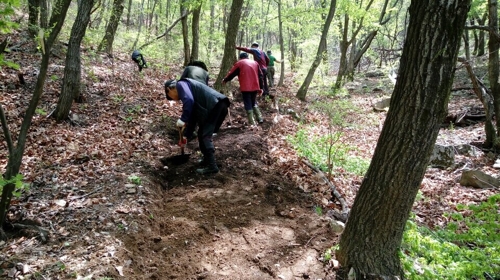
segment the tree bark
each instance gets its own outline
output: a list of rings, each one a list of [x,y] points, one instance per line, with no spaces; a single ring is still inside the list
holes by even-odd
[[[499,71],[499,56],[500,40],[491,31],[490,34],[488,44],[489,53],[488,68],[488,75],[490,86],[491,91],[494,101],[494,106],[495,114],[499,119],[500,113],[500,84],[498,80],[500,72]],[[489,20],[489,29],[495,32],[498,32],[498,0],[488,0]],[[496,124],[497,135],[500,135],[500,121],[497,121]],[[493,143],[495,148],[499,148],[497,143]]]
[[[280,78],[278,84],[279,87],[283,86],[284,81],[285,63],[283,58],[285,57],[284,50],[283,28],[282,25],[282,9],[281,11],[282,5],[281,0],[277,1],[278,8],[278,12],[279,30],[279,40],[281,57]]]
[[[38,32],[39,22],[38,24],[39,14],[40,4],[40,0],[29,0],[28,3],[29,18],[28,19],[29,25],[28,29],[31,36],[34,37]]]
[[[201,9],[202,3],[200,2],[197,7],[193,10],[192,23],[192,48],[190,57],[190,61],[194,61],[199,59],[199,43],[200,31],[199,33],[200,25],[200,19]]]
[[[322,60],[323,54],[326,48],[326,41],[328,34],[329,28],[334,16],[336,8],[336,0],[331,0],[329,11],[327,18],[324,25],[320,41],[315,59],[303,83],[299,89],[296,95],[297,98],[305,102],[307,91],[312,80],[315,72]]]
[[[45,29],[49,27],[50,25],[48,24],[49,14],[49,0],[39,0],[40,8],[40,27],[44,28]]]
[[[81,102],[80,90],[81,88],[81,66],[80,47],[82,39],[85,35],[87,26],[90,20],[90,14],[95,0],[86,0],[81,2],[80,6],[78,8],[78,12],[71,31],[66,57],[63,82],[61,92],[56,109],[54,113],[54,117],[58,121],[64,120],[68,117],[73,101]]]
[[[222,87],[221,81],[229,71],[234,63],[236,62],[236,54],[235,50],[236,42],[242,11],[243,4],[244,0],[233,0],[229,16],[226,34],[226,38],[224,48],[224,52],[219,74],[213,86],[216,90],[221,91]]]
[[[335,255],[343,266],[337,275],[337,279],[346,279],[349,271],[354,271],[357,279],[380,279],[384,277],[404,279],[404,273],[398,256],[406,222],[427,167],[429,159],[443,119],[447,112],[447,105],[452,85],[460,42],[471,0],[449,0],[445,1],[423,0],[413,0],[409,8],[410,20],[408,27],[408,33],[401,58],[399,75],[391,99],[390,108],[369,168],[360,187],[339,244],[340,248]]]
[[[187,66],[189,63],[190,56],[189,35],[188,21],[187,17],[183,17],[181,20],[182,30],[183,41],[184,59],[184,66]],[[186,7],[187,3],[187,0],[182,0],[180,3],[180,13],[181,15],[185,14],[188,10]]]
[[[124,9],[124,0],[114,0],[113,5],[112,13],[110,19],[106,28],[105,34],[101,42],[98,47],[98,51],[105,51],[107,54],[112,55],[112,50],[114,38]]]

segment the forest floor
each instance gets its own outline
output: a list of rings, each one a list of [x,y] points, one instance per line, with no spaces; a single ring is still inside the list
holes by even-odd
[[[165,100],[163,81],[181,74],[182,65],[171,65],[165,73],[152,60],[149,68],[140,73],[127,54],[117,54],[114,59],[87,51],[83,55],[83,75],[85,103],[74,104],[69,121],[57,123],[49,116],[56,105],[64,68],[64,48],[57,46],[50,66],[45,91],[32,124],[23,160],[22,173],[29,186],[12,204],[8,216],[9,223],[36,225],[48,231],[47,238],[34,229],[9,229],[10,240],[0,242],[0,277],[11,279],[334,279],[337,262],[324,262],[324,253],[338,242],[339,234],[330,228],[330,218],[318,212],[340,207],[322,178],[304,163],[287,141],[302,125],[316,125],[320,134],[328,130],[325,118],[310,108],[311,104],[294,99],[297,82],[292,74],[285,75],[285,86],[274,88],[273,92],[280,100],[279,109],[270,101],[261,100],[260,105],[265,117],[264,125],[247,127],[242,103],[236,92],[228,117],[214,140],[220,173],[206,176],[196,175],[198,152],[195,141],[188,144],[186,152],[191,154],[189,161],[182,165],[162,164],[162,159],[180,154],[175,123],[180,114],[181,104]],[[429,168],[420,188],[424,198],[415,202],[414,210],[418,223],[432,227],[446,225],[444,212],[453,210],[457,203],[474,203],[483,201],[496,191],[463,187],[457,181],[463,168],[478,169],[490,174],[497,173],[492,167],[497,155],[481,151],[477,157],[456,156],[457,165],[447,169]],[[387,76],[372,78],[361,78],[350,86],[349,100],[359,109],[356,125],[345,131],[343,142],[356,148],[357,156],[371,159],[386,113],[373,111],[372,105],[382,97],[390,95],[392,86]],[[36,81],[40,59],[32,44],[18,42],[16,50],[6,54],[6,58],[20,64],[27,85],[19,86],[16,70],[5,68],[0,71],[0,102],[6,112],[10,129],[15,139]],[[461,127],[443,127],[437,142],[449,145],[479,143],[484,139],[483,123],[477,122]],[[334,184],[350,206],[363,178],[337,169]],[[454,92],[450,104],[450,113],[458,113],[466,107],[481,105],[470,90]],[[7,154],[3,133],[0,137],[0,170],[5,169]],[[308,100],[320,100],[327,97],[311,95]],[[463,87],[467,78],[462,79],[457,87]],[[217,72],[214,68],[212,82]]]

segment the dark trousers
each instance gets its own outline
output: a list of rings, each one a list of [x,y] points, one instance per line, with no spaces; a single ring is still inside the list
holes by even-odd
[[[266,76],[267,78],[267,69],[262,69],[261,67],[261,69],[263,76],[263,95],[265,96],[269,95],[269,91],[268,82]]]
[[[242,96],[245,110],[248,111],[253,109],[257,104],[256,100],[257,92],[258,91],[255,91],[251,92],[242,92]]]
[[[213,133],[217,133],[228,113],[228,109],[229,103],[226,99],[218,102],[209,114],[207,120],[203,124],[199,125],[198,132],[198,136],[199,146],[202,153],[205,154],[207,150],[215,150],[213,143],[212,138]]]

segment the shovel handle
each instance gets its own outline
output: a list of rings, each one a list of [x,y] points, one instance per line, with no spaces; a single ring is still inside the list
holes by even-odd
[[[178,128],[179,134],[179,141],[182,142],[183,138],[183,133],[185,126],[181,127]],[[185,153],[184,149],[184,145],[182,145],[181,148],[181,154],[184,155]]]

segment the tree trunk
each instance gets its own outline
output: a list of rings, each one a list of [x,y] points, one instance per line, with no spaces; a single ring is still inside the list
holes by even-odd
[[[43,42],[45,51],[42,54],[42,60],[34,92],[27,109],[22,122],[16,146],[10,145],[9,152],[8,162],[5,170],[4,179],[9,180],[15,177],[19,172],[25,147],[27,135],[31,124],[32,118],[35,113],[38,103],[42,95],[49,62],[50,53],[54,42],[60,31],[64,22],[71,0],[59,0],[55,3],[53,12],[48,24],[53,27],[50,32],[48,38],[44,38]],[[15,188],[14,184],[8,184],[3,188],[0,203],[0,225],[3,226],[6,220],[6,215]],[[7,128],[2,120],[2,128],[5,135],[9,135]],[[6,141],[13,142],[8,140]]]
[[[478,30],[478,36],[477,49],[475,53],[475,55],[479,57],[484,55],[485,53],[486,45],[485,32],[482,30]],[[482,18],[478,17],[476,18],[478,22],[478,25],[480,25],[484,26],[486,24],[486,20],[488,17],[488,15],[489,14],[485,13]]]
[[[443,119],[447,112],[447,105],[452,85],[459,46],[471,0],[449,0],[445,1],[423,0],[413,0],[409,8],[410,20],[408,27],[408,33],[401,58],[399,74],[391,100],[390,108],[369,168],[356,197],[345,229],[342,235],[336,255],[342,266],[336,278],[345,280],[349,271],[355,272],[355,279],[388,279],[383,276],[405,278],[399,257],[399,252],[404,229],[423,177]]]
[[[285,66],[285,63],[283,58],[285,57],[284,50],[284,44],[283,33],[281,8],[282,6],[281,0],[278,0],[278,10],[279,30],[279,40],[281,57],[280,78],[278,84],[278,86],[283,86],[285,73],[284,75]]]
[[[137,35],[132,47],[133,50],[136,50],[137,45],[142,32],[142,28],[144,21],[142,20],[143,18],[144,12],[143,14],[144,8],[144,4],[145,0],[142,0],[141,3],[139,16],[137,32]],[[140,47],[139,49],[141,49]]]
[[[199,22],[200,24],[200,18],[202,2],[198,4],[200,5],[193,10],[192,25],[192,48],[191,52],[190,61],[194,61],[199,59],[199,37],[200,33],[199,31],[200,27]]]
[[[129,0],[127,7],[127,13],[126,22],[127,30],[129,30],[129,28],[131,25],[131,12],[132,4],[132,0]]]
[[[331,0],[329,11],[327,18],[324,25],[320,41],[315,59],[303,83],[299,89],[296,95],[297,98],[303,101],[305,101],[308,88],[314,76],[315,72],[317,68],[321,62],[323,54],[326,48],[326,41],[328,34],[329,28],[334,16],[336,8],[336,0]]]
[[[81,66],[80,47],[83,37],[85,36],[86,28],[90,20],[90,13],[95,0],[84,0],[78,8],[78,12],[71,31],[66,57],[63,82],[61,92],[56,109],[54,113],[54,117],[58,121],[64,120],[68,117],[73,101],[81,102],[80,89],[81,91]]]
[[[106,28],[105,34],[101,42],[98,47],[98,51],[104,51],[110,55],[112,55],[112,48],[114,39],[124,8],[124,0],[114,0],[113,5],[112,13],[110,19]]]
[[[349,44],[348,40],[348,36],[349,16],[345,13],[344,18],[342,38],[339,43],[340,52],[340,56],[339,69],[337,75],[336,82],[334,86],[334,90],[340,89],[343,83],[344,77],[347,71],[347,52]]]
[[[31,36],[33,37],[37,35],[38,31],[39,23],[38,23],[40,4],[40,0],[29,0],[28,3],[29,18],[28,19],[29,25],[28,29]]]
[[[489,53],[488,68],[488,75],[490,86],[491,91],[494,101],[494,107],[496,117],[500,116],[500,84],[498,80],[499,78],[499,52],[500,42],[497,36],[491,32],[490,33],[488,44]],[[489,29],[495,32],[498,32],[498,0],[488,0],[489,16]],[[497,130],[497,135],[500,135],[500,121],[496,122]],[[497,143],[493,143],[497,149]]]
[[[40,0],[39,5],[40,3],[40,27],[47,29],[49,26],[48,22],[49,16],[49,0]]]
[[[236,44],[236,39],[238,32],[242,10],[244,0],[233,0],[231,6],[230,14],[229,16],[226,34],[226,38],[224,48],[224,52],[222,62],[221,61],[220,71],[215,82],[213,86],[216,90],[221,91],[222,87],[221,81],[229,71],[234,63],[236,62],[235,48]]]
[[[188,19],[189,18],[185,17],[181,19],[182,31],[183,40],[184,60],[184,66],[187,66],[189,63],[190,55],[189,36]],[[186,4],[187,6],[187,0],[182,0],[180,3],[180,14],[182,15],[186,13],[187,11]]]

